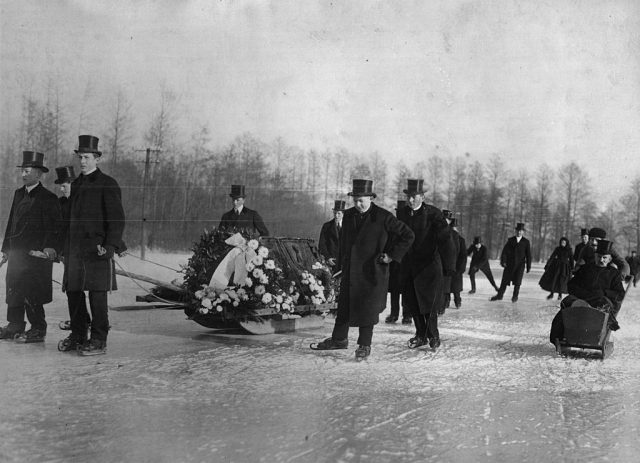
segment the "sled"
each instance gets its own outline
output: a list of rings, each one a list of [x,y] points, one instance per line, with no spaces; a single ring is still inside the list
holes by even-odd
[[[603,359],[609,357],[613,351],[614,347],[614,343],[610,339],[611,331],[608,326],[610,314],[594,308],[586,304],[576,306],[576,305],[563,309],[561,313],[564,326],[564,337],[562,340],[556,339],[555,343],[557,353],[563,356],[579,353],[589,354],[593,353]]]

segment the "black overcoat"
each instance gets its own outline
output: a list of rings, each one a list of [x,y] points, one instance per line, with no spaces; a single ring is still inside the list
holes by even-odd
[[[122,237],[125,224],[125,218],[121,200],[121,190],[116,180],[97,169],[89,175],[81,175],[72,183],[69,201],[69,218],[65,251],[67,278],[67,291],[107,291],[117,289],[113,256],[114,252],[121,252],[126,249]],[[98,244],[108,250],[107,254],[99,256],[97,250]]]
[[[359,229],[356,222],[357,217],[360,213],[353,207],[345,211],[343,219],[337,270],[342,270],[339,301],[340,309],[347,305],[349,310],[349,326],[367,326],[377,324],[379,315],[386,307],[389,272],[389,265],[380,262],[379,258],[383,252],[396,262],[401,260],[413,241],[414,235],[408,227],[389,212],[372,203]]]
[[[539,282],[540,287],[545,290],[554,293],[554,292],[568,294],[567,284],[571,276],[574,262],[572,250],[570,246],[557,246],[545,265],[545,270]]]
[[[425,314],[440,310],[444,303],[445,286],[444,275],[451,275],[455,274],[456,250],[450,227],[444,218],[441,210],[431,205],[424,204],[417,210],[413,212],[409,206],[405,214],[401,215],[415,235],[415,240],[403,259],[401,266],[401,278],[405,281],[411,279],[416,293],[420,313]]]
[[[268,236],[269,232],[263,220],[257,211],[248,208],[243,206],[243,207],[239,215],[235,213],[234,208],[223,214],[219,226],[219,228],[238,232],[245,231],[251,235]]]
[[[514,236],[508,239],[502,251],[500,261],[504,269],[503,272],[501,286],[508,286],[511,282],[516,286],[521,286],[523,275],[525,271],[529,272],[531,267],[531,253],[529,240],[523,236],[518,244],[517,238]]]
[[[591,262],[580,267],[568,284],[568,290],[569,294],[585,301],[594,306],[598,305],[603,296],[610,300],[618,311],[625,294],[620,272],[611,266],[601,267]]]
[[[337,259],[339,251],[339,235],[336,220],[334,219],[323,224],[318,243],[318,249],[321,255],[328,259],[332,258]]]
[[[52,301],[52,261],[28,255],[29,251],[34,250],[41,251],[46,248],[51,248],[59,252],[61,247],[60,236],[62,220],[60,209],[56,195],[38,183],[29,194],[24,186],[15,191],[2,246],[2,251],[8,255],[6,279],[6,303],[11,306],[24,305],[25,299],[34,304],[45,304]]]
[[[463,289],[463,275],[466,269],[467,259],[467,251],[465,239],[457,231],[452,229],[453,240],[458,242],[456,257],[456,265],[455,274],[451,278],[450,292],[460,293]]]

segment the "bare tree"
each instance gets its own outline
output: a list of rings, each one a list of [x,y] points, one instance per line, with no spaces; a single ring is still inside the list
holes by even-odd
[[[109,124],[106,132],[105,141],[105,145],[111,156],[111,162],[112,166],[117,164],[119,156],[123,151],[126,151],[126,147],[131,141],[133,130],[133,126],[132,105],[125,93],[122,89],[118,89],[109,119]]]

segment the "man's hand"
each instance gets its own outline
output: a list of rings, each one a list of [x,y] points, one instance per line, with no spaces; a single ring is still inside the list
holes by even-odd
[[[378,262],[384,264],[388,264],[392,262],[392,260],[386,253],[382,253],[378,258]]]
[[[0,260],[0,267],[5,264],[8,260],[8,255],[4,252],[2,252],[2,256]]]
[[[44,254],[46,254],[48,259],[53,260],[56,258],[57,254],[54,248],[44,248],[43,250]]]
[[[104,247],[100,245],[97,245],[97,253],[99,257],[103,257],[105,259],[109,259],[113,257],[115,249],[111,246],[108,246]]]
[[[336,258],[329,258],[327,261],[330,266],[335,266],[336,262]]]

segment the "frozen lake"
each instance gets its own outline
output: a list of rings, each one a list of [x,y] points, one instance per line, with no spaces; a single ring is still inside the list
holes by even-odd
[[[324,328],[282,335],[251,336],[236,332],[216,332],[186,320],[181,310],[116,310],[124,306],[148,307],[134,302],[141,288],[119,276],[120,290],[110,297],[112,330],[106,356],[82,357],[57,351],[56,344],[67,335],[56,326],[67,317],[65,296],[54,286],[55,300],[46,307],[50,328],[45,345],[24,345],[0,341],[0,461],[193,462],[389,462],[637,461],[640,450],[640,289],[631,288],[618,318],[622,329],[614,334],[615,350],[608,360],[558,357],[548,339],[549,325],[558,308],[557,301],[547,301],[537,284],[542,268],[536,265],[525,281],[517,304],[510,303],[511,287],[503,302],[488,302],[493,293],[484,277],[478,277],[478,292],[473,296],[464,293],[462,310],[449,309],[440,320],[442,346],[435,354],[426,348],[408,350],[405,342],[414,334],[412,326],[379,324],[375,327],[371,358],[359,364],[353,360],[357,330],[352,330],[349,350],[313,353],[307,345],[330,335],[334,320],[327,319]],[[118,261],[128,270],[169,281],[178,275],[129,256]],[[152,254],[149,259],[175,267],[187,256]],[[4,295],[5,267],[0,272],[0,294]],[[3,303],[0,313],[4,325],[7,307]],[[60,282],[60,267],[54,276]]]

